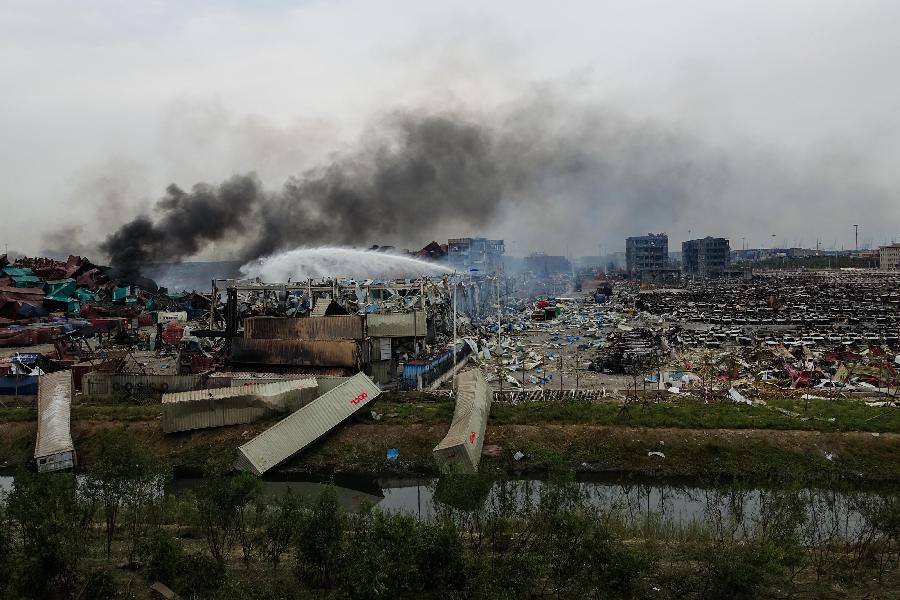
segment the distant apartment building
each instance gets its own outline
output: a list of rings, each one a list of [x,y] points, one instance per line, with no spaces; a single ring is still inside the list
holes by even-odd
[[[525,270],[533,273],[537,275],[546,275],[558,273],[572,273],[572,263],[564,256],[548,255],[544,253],[533,253],[525,258]]]
[[[880,247],[879,252],[879,268],[883,270],[888,270],[895,271],[900,270],[900,243],[895,243],[890,245]]]
[[[731,255],[729,240],[724,238],[716,238],[708,236],[701,239],[689,240],[682,243],[682,270],[684,274],[702,277],[716,277],[721,275],[730,267]]]
[[[448,240],[447,256],[450,267],[462,272],[471,271],[476,268],[478,273],[491,275],[501,271],[502,257],[505,252],[504,240],[492,240],[484,238],[457,238]]]
[[[626,239],[626,268],[630,276],[640,275],[644,271],[651,271],[669,268],[668,243],[668,236],[664,234],[649,234],[645,236],[630,237]]]

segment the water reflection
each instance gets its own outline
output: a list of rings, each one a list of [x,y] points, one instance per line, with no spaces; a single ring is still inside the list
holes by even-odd
[[[863,515],[867,504],[886,495],[879,492],[843,492],[814,488],[792,489],[751,489],[725,485],[704,487],[666,483],[600,482],[549,482],[535,479],[517,480],[498,480],[477,476],[430,479],[381,479],[362,477],[336,476],[333,481],[313,480],[261,480],[262,493],[271,498],[291,493],[312,501],[329,485],[334,485],[340,505],[351,512],[373,506],[383,511],[408,513],[422,519],[430,520],[445,512],[460,514],[482,511],[515,513],[537,506],[549,493],[573,505],[592,507],[617,516],[627,526],[667,525],[689,526],[695,524],[744,537],[767,526],[775,519],[789,519],[798,524],[803,522],[816,523],[817,529],[834,535],[850,537],[858,532],[865,522]],[[202,478],[180,478],[172,482],[167,492],[177,494],[196,489],[205,484]],[[0,476],[0,495],[12,491],[13,476]]]

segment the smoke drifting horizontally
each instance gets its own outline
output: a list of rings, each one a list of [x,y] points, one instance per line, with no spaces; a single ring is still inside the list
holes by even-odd
[[[298,247],[406,244],[412,247],[448,237],[493,233],[554,247],[557,252],[571,240],[591,249],[604,242],[610,250],[620,246],[625,236],[680,227],[698,234],[728,235],[727,227],[740,224],[732,233],[764,228],[777,215],[784,227],[798,228],[807,222],[810,197],[825,206],[840,206],[849,196],[872,212],[887,208],[892,200],[889,192],[873,185],[853,161],[797,164],[752,148],[713,149],[685,133],[650,122],[637,121],[593,106],[576,106],[547,95],[491,114],[396,112],[369,127],[356,150],[340,154],[329,163],[289,179],[280,189],[267,190],[254,174],[236,175],[218,185],[199,183],[187,192],[172,184],[151,215],[143,214],[112,233],[101,246],[113,266],[134,274],[147,262],[176,262],[191,257],[213,243],[223,242],[246,262]],[[601,228],[614,242],[600,239]]]

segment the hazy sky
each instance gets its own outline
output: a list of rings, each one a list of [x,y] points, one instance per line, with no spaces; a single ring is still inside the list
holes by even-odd
[[[641,163],[645,145],[651,158],[635,178],[621,176],[616,186],[606,186],[598,174],[546,185],[546,211],[509,207],[507,218],[484,224],[482,231],[433,230],[433,235],[504,235],[510,250],[584,254],[623,248],[623,237],[652,230],[669,232],[671,245],[690,235],[727,235],[735,247],[778,243],[853,247],[853,223],[860,224],[860,242],[878,243],[898,237],[900,204],[900,80],[898,76],[900,1],[828,0],[754,1],[422,2],[51,2],[6,0],[0,18],[0,243],[30,253],[45,248],[44,233],[66,227],[73,251],[96,243],[116,226],[150,207],[172,181],[187,189],[198,181],[217,183],[236,173],[257,172],[264,185],[279,188],[287,178],[365,143],[364,128],[380,115],[400,110],[465,113],[490,126],[508,114],[553,98],[550,112],[534,111],[540,130],[564,145],[584,143],[582,159],[621,136],[628,138],[628,162]],[[661,209],[624,210],[634,180],[655,189]],[[647,181],[663,171],[668,182],[687,172],[680,200],[667,204],[667,189]],[[621,125],[597,139],[588,130],[598,114],[614,116]],[[385,243],[427,243],[411,231]],[[660,162],[660,146],[673,155]]]

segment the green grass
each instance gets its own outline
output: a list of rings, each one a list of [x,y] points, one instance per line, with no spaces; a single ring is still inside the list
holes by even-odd
[[[20,422],[36,420],[37,416],[37,413],[35,409],[27,408],[19,408],[10,407],[6,408],[0,408],[0,422]]]
[[[140,421],[157,419],[161,413],[161,404],[139,406],[135,405],[77,405],[73,407],[73,418],[77,420],[109,421],[113,420],[128,421]]]
[[[810,400],[807,407],[805,401],[783,400],[771,400],[770,405],[801,413],[800,419],[765,407],[757,407],[728,403],[714,403],[706,405],[696,401],[680,401],[630,406],[626,413],[619,404],[576,401],[568,402],[535,402],[515,406],[502,403],[492,403],[490,425],[581,424],[617,426],[684,428],[689,429],[770,429],[779,430],[900,432],[900,409],[870,407],[858,400]],[[442,402],[413,403],[376,402],[371,408],[385,415],[397,415],[386,419],[425,424],[450,423],[453,411],[453,403],[446,400]]]
[[[610,402],[596,403],[580,401],[562,402],[534,402],[515,406],[496,402],[492,405],[490,423],[495,425],[571,424],[698,429],[762,429],[823,431],[828,432],[851,431],[890,433],[900,432],[900,409],[871,407],[858,400],[816,400],[770,399],[768,407],[750,406],[728,403],[713,403],[705,405],[697,401],[677,401],[634,405],[623,411],[621,405]],[[396,397],[389,400],[378,399],[369,408],[382,415],[382,423],[448,424],[452,419],[455,403],[445,398],[435,401],[401,401]],[[73,407],[73,419],[104,421],[136,421],[153,420],[159,417],[161,409],[159,404],[144,405],[120,404],[77,405]],[[22,422],[36,419],[36,411],[31,408],[0,408],[0,422]],[[777,412],[774,406],[800,414],[799,418]],[[360,422],[371,422],[369,410],[361,411]]]

